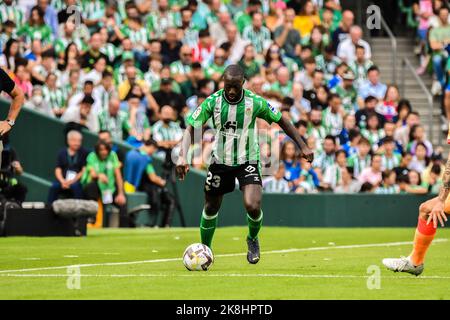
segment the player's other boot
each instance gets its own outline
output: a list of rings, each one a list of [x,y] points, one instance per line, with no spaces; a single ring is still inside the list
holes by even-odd
[[[247,259],[250,264],[255,264],[259,262],[260,258],[260,249],[258,239],[251,239],[247,238],[248,251],[247,255]]]
[[[409,257],[403,257],[399,258],[391,258],[383,259],[382,261],[383,265],[387,267],[390,270],[396,272],[404,272],[409,273],[413,275],[418,276],[422,273],[424,269],[424,265],[422,264],[415,266],[414,265],[411,261]]]

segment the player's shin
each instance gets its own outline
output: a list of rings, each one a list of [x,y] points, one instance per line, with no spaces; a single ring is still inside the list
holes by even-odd
[[[413,251],[410,255],[411,261],[415,266],[421,265],[424,261],[425,255],[435,236],[437,229],[431,223],[427,225],[427,221],[420,217],[419,216],[418,225],[415,234]]]
[[[205,212],[203,209],[200,225],[201,243],[207,245],[210,249],[215,230],[217,226],[218,217],[218,213],[212,216],[208,216]]]
[[[248,236],[249,239],[256,239],[261,228],[263,220],[263,212],[261,209],[258,217],[251,217],[247,212],[247,219],[249,231]]]

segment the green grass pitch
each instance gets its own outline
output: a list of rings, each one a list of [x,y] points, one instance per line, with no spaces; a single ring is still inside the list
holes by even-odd
[[[90,230],[88,236],[83,238],[30,238],[22,237],[0,238],[0,299],[339,299],[450,299],[450,240],[450,229],[438,229],[437,240],[429,250],[423,275],[419,277],[390,272],[381,265],[381,258],[408,255],[411,249],[411,242],[414,232],[414,228],[332,229],[263,227],[260,236],[262,254],[261,261],[256,265],[249,265],[246,260],[245,227],[217,228],[213,246],[216,261],[208,272],[189,272],[182,266],[181,255],[189,244],[200,241],[198,228],[178,229],[120,229]],[[75,269],[66,267],[73,265],[81,265],[79,287],[75,277],[69,277]],[[375,266],[380,268],[380,281],[375,280],[377,270]],[[368,268],[374,268],[375,273],[368,273]],[[368,283],[374,288],[369,290]]]

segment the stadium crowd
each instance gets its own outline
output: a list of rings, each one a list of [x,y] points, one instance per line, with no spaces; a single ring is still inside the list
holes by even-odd
[[[148,156],[173,149],[181,140],[186,117],[211,94],[222,87],[221,74],[228,64],[240,64],[246,75],[246,88],[262,96],[294,123],[300,134],[316,155],[313,164],[302,160],[293,142],[280,135],[276,124],[270,126],[262,121],[258,122],[263,156],[269,157],[274,143],[280,143],[280,164],[275,173],[263,181],[264,192],[311,193],[326,191],[341,193],[370,192],[383,194],[436,192],[440,185],[444,167],[441,148],[435,149],[427,138],[419,116],[405,96],[401,97],[396,84],[381,83],[379,68],[371,62],[371,48],[351,11],[343,10],[339,0],[293,0],[289,1],[251,0],[157,0],[108,0],[2,0],[0,4],[0,19],[2,24],[0,66],[8,72],[25,93],[27,101],[25,106],[68,123],[68,131],[84,128],[107,135],[109,139],[123,140]],[[205,170],[215,135],[206,133],[201,144],[192,147],[191,156],[194,167]],[[429,37],[439,42],[449,31],[449,24],[444,19],[445,9],[435,8],[426,15],[435,22]],[[91,169],[108,157],[112,168],[119,168],[117,156],[111,156],[111,144],[98,144],[95,155],[86,155]],[[431,60],[442,91],[450,64],[446,55],[447,69],[443,69],[444,49],[430,42],[432,50],[442,53],[440,62],[435,54]],[[124,202],[120,185],[113,200],[121,207]],[[121,182],[122,177],[112,169],[109,181]],[[152,182],[164,187],[165,180],[156,176]],[[78,140],[78,136],[72,133],[67,140]],[[81,192],[80,185],[72,186],[77,194]],[[425,8],[420,0],[418,15]],[[419,34],[423,35],[425,24],[420,25]],[[61,172],[58,181],[65,180]],[[63,154],[61,162],[68,161]]]

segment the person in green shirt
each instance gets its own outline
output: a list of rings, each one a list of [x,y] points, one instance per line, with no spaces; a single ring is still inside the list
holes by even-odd
[[[354,114],[357,109],[357,92],[353,84],[355,79],[354,75],[351,71],[347,71],[343,76],[343,80],[341,84],[339,84],[333,88],[332,88],[331,92],[336,94],[340,97],[342,101],[342,105],[346,114]]]
[[[249,79],[261,73],[261,71],[260,64],[255,60],[256,56],[256,53],[254,48],[252,44],[247,44],[249,45],[246,45],[244,50],[244,54],[242,58],[238,63],[238,64],[244,71],[244,72],[246,79]]]
[[[292,88],[293,84],[291,80],[290,79],[290,73],[287,67],[282,66],[278,69],[276,75],[278,80],[271,85],[271,90],[272,90],[279,93],[283,96],[288,96],[292,97]]]
[[[225,62],[226,58],[225,56],[225,52],[226,51],[221,48],[217,48],[214,54],[214,59],[213,63],[206,68],[205,73],[205,78],[214,80],[217,84],[219,82],[226,67]]]
[[[81,180],[83,187],[86,199],[96,201],[100,200],[104,206],[105,210],[110,209],[112,205],[118,208],[121,217],[126,216],[126,199],[124,191],[121,167],[117,154],[111,150],[111,146],[106,142],[101,140],[95,145],[95,150],[88,155],[86,161],[86,169]],[[119,227],[118,221],[112,222],[108,225],[111,227]]]
[[[249,0],[245,11],[237,12],[234,16],[234,20],[241,35],[246,27],[251,25],[252,23],[252,19],[251,17],[254,12],[261,12],[261,2],[258,0]]]
[[[52,31],[50,27],[45,23],[44,18],[44,12],[40,7],[36,6],[31,9],[29,21],[18,30],[17,33],[18,36],[24,38],[25,41],[29,46],[33,40],[40,40],[43,45],[47,50],[47,46],[51,45],[52,39]]]

